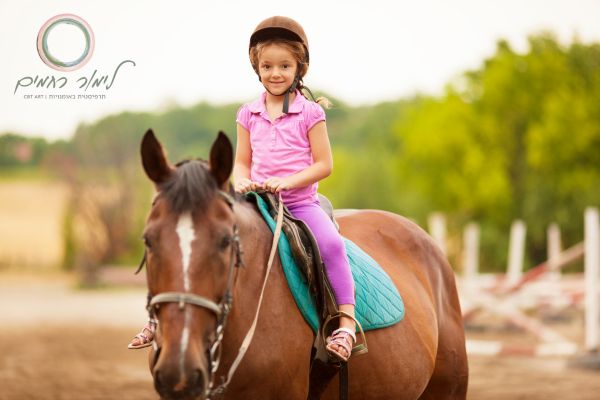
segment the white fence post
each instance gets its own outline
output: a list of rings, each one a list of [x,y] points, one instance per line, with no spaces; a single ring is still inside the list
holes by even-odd
[[[599,333],[600,323],[599,290],[600,270],[600,225],[598,209],[590,207],[585,210],[585,254],[584,258],[585,278],[585,350],[589,352],[597,351],[599,347],[600,331]]]
[[[441,213],[437,212],[429,215],[428,219],[428,223],[429,231],[434,240],[438,245],[444,254],[447,254],[446,243],[446,221],[444,215]]]
[[[479,250],[480,232],[479,225],[475,223],[469,223],[464,230],[463,236],[464,240],[463,262],[463,276],[465,281],[468,285],[475,286],[479,268]]]
[[[511,226],[509,249],[509,255],[507,277],[506,283],[510,285],[518,282],[523,274],[523,265],[525,245],[526,226],[522,220],[515,220]]]
[[[561,232],[559,227],[556,223],[552,223],[548,228],[547,233],[547,254],[548,264],[550,272],[549,274],[550,278],[554,280],[558,280],[561,275],[561,271],[558,265],[562,249],[561,238]]]

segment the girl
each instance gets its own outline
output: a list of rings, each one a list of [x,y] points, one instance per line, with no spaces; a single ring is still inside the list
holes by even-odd
[[[354,317],[354,284],[343,242],[332,222],[320,206],[317,195],[317,182],[331,174],[332,168],[332,155],[325,120],[325,113],[319,104],[307,100],[299,89],[303,89],[302,80],[307,71],[309,63],[308,41],[302,27],[295,21],[286,17],[277,16],[266,19],[259,24],[250,38],[249,51],[250,61],[266,91],[256,101],[242,106],[237,115],[237,144],[233,178],[236,191],[242,193],[259,188],[281,194],[283,201],[293,215],[307,224],[316,238],[335,297],[341,311]],[[347,362],[355,339],[355,321],[348,316],[341,316],[339,327],[328,339],[327,349],[334,358]]]

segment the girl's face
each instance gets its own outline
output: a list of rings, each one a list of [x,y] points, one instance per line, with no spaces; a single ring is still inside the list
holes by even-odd
[[[276,44],[270,44],[262,49],[258,61],[258,65],[261,82],[271,94],[278,96],[283,95],[292,84],[296,75],[297,67],[297,62],[292,53],[284,47]]]

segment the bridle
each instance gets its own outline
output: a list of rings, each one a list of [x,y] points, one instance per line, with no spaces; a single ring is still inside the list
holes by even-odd
[[[259,314],[265,288],[279,238],[282,222],[282,208],[283,204],[280,196],[277,224],[275,229],[272,248],[254,321],[239,349],[238,354],[227,374],[227,379],[223,376],[220,385],[214,388],[216,372],[220,364],[222,349],[222,342],[227,319],[233,303],[232,291],[234,282],[235,269],[243,265],[238,225],[234,223],[231,247],[231,254],[226,287],[219,303],[205,297],[191,293],[181,292],[165,292],[148,296],[147,310],[151,319],[153,318],[160,305],[164,303],[178,303],[181,311],[188,304],[207,309],[216,315],[217,321],[214,332],[214,340],[207,350],[209,369],[208,385],[204,392],[205,399],[213,399],[224,393],[244,355],[252,339]],[[226,202],[232,211],[236,200],[228,193],[219,189],[218,193]],[[146,262],[146,252],[135,274],[139,273]],[[159,350],[156,340],[152,343],[155,351]]]

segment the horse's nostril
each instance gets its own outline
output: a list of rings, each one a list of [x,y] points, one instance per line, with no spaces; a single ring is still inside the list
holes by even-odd
[[[201,370],[200,369],[196,369],[194,374],[190,382],[190,387],[192,391],[193,395],[198,395],[202,394],[205,388],[206,383],[205,380],[205,376]]]

